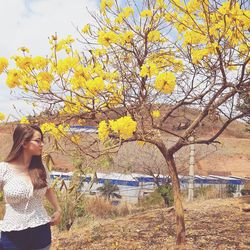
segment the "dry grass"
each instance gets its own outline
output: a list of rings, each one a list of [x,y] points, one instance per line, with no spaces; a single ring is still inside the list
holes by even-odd
[[[221,198],[227,198],[228,196],[228,195],[226,187],[216,187],[212,185],[208,185],[210,186],[203,186],[196,188],[195,188],[194,192],[196,201],[197,200],[203,201],[205,200]]]
[[[85,208],[86,213],[91,215],[95,217],[96,218],[103,218],[101,219],[109,218],[113,218],[119,216],[125,216],[131,213],[132,209],[132,205],[131,205],[127,203],[122,203],[116,206],[112,205],[110,201],[102,197],[96,196],[97,197],[90,198],[86,201]]]
[[[173,212],[165,208],[158,208],[120,218],[116,218],[115,220],[97,221],[90,226],[58,234],[54,233],[54,240],[52,250],[66,249],[69,250],[81,249],[96,250],[111,250],[109,249],[129,250],[146,249],[144,250],[174,249],[175,235],[175,217]],[[218,249],[222,250],[233,249],[250,249],[249,231],[250,229],[250,220],[249,213],[245,213],[241,212],[238,206],[237,199],[214,199],[216,200],[202,201],[186,204],[184,203],[187,234],[187,249],[201,250],[206,249],[211,250]]]

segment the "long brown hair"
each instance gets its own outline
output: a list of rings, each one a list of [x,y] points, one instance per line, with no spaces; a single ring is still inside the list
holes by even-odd
[[[19,157],[20,157],[23,152],[23,144],[26,142],[30,141],[33,136],[34,132],[36,131],[40,132],[41,136],[41,140],[43,140],[43,134],[39,126],[34,125],[22,124],[21,125],[17,125],[14,131],[13,136],[13,144],[9,154],[8,155],[5,160],[5,162],[10,162],[15,160]],[[44,165],[43,166],[41,155],[37,156],[32,156],[32,158],[28,168],[29,175],[31,179],[34,189],[40,189],[47,186],[46,173],[46,171]]]

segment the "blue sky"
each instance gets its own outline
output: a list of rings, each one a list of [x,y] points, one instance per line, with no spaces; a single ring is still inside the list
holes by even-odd
[[[8,58],[17,53],[17,48],[24,46],[30,49],[31,56],[40,55],[44,56],[49,54],[49,50],[48,37],[57,32],[59,38],[63,38],[70,34],[76,38],[78,35],[75,27],[77,26],[81,28],[92,20],[87,11],[87,8],[92,11],[98,10],[99,0],[15,0],[0,0],[0,29],[1,33],[0,46],[0,57],[4,56]],[[19,100],[10,95],[10,91],[6,86],[4,77],[1,74],[0,79],[0,112],[7,114],[13,114],[20,118],[20,113],[18,116],[13,107],[13,105],[25,115],[31,113],[32,109],[31,105]]]

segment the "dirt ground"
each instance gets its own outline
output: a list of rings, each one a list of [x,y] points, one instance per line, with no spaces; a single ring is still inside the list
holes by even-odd
[[[112,249],[127,250],[147,249],[148,250],[171,249],[179,249],[174,247],[175,237],[175,222],[174,211],[169,211],[165,208],[159,208],[121,218],[101,222],[96,221],[93,225],[80,229],[74,229],[69,232],[57,233],[54,231],[54,238],[52,250],[66,249],[71,250],[85,249],[90,250],[108,250]],[[217,249],[221,250],[228,249],[250,249],[250,239],[249,235],[250,229],[250,212],[242,212],[239,208],[239,203],[237,198],[231,199],[216,199],[184,204],[187,236],[187,244],[185,249]]]

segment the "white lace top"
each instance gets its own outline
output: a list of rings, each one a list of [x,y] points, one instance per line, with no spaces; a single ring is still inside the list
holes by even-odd
[[[47,187],[37,190],[33,190],[33,186],[31,182],[27,180],[27,176],[26,178],[20,174],[19,174],[11,167],[9,163],[1,162],[0,165],[0,190],[3,190],[6,205],[5,214],[2,222],[0,226],[0,231],[17,231],[25,229],[31,227],[36,227],[48,223],[51,219],[48,215],[43,205],[43,198],[46,192]],[[48,185],[50,185],[49,176],[48,177]]]

